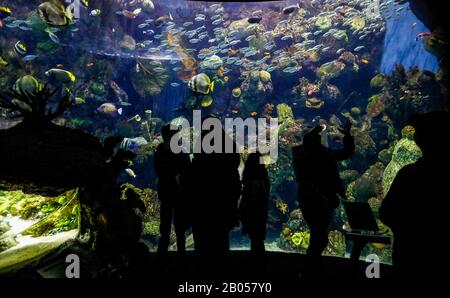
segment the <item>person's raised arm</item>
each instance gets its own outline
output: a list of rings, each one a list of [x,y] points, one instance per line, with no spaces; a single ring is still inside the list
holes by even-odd
[[[340,161],[349,159],[354,153],[355,151],[355,142],[354,138],[351,134],[352,123],[348,118],[345,124],[343,129],[340,128],[339,131],[344,134],[343,143],[343,149],[333,150],[333,154],[334,154],[336,160]]]

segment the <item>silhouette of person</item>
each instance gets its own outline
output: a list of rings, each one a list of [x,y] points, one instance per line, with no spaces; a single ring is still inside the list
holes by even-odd
[[[240,162],[240,156],[237,152],[235,143],[222,130],[218,138],[213,138],[209,144],[214,145],[215,142],[221,141],[221,152],[205,152],[204,147],[200,148],[200,153],[194,153],[194,157],[192,161],[191,186],[193,206],[193,219],[192,226],[196,253],[201,256],[207,256],[220,257],[226,255],[229,250],[229,234],[232,228],[239,225],[238,202],[241,191],[241,183],[238,169]],[[199,140],[200,144],[204,144],[205,137],[214,131],[203,129]],[[225,149],[227,140],[233,144],[234,153],[226,153]]]
[[[379,210],[379,214],[381,221],[391,228],[394,234],[393,253],[393,263],[396,276],[405,277],[434,278],[442,274],[438,267],[447,268],[443,248],[443,239],[448,233],[448,224],[444,221],[448,216],[448,208],[444,203],[450,196],[450,191],[448,186],[448,172],[450,168],[447,128],[449,127],[449,112],[431,112],[426,114],[416,115],[409,120],[409,124],[415,128],[414,140],[421,150],[423,155],[416,163],[405,166],[398,172]]]
[[[267,171],[265,165],[260,162],[262,155],[259,153],[252,153],[248,156],[243,174],[243,190],[239,208],[243,234],[248,234],[251,241],[251,252],[255,255],[259,256],[264,254],[265,251],[264,242],[266,235],[266,228],[268,213],[268,204],[270,188],[270,183]]]
[[[185,212],[185,208],[187,197],[187,192],[183,189],[181,178],[189,169],[191,163],[189,155],[185,153],[173,153],[170,147],[171,138],[179,131],[171,129],[171,125],[169,124],[162,127],[162,134],[163,142],[157,147],[154,158],[154,165],[158,180],[158,197],[160,201],[160,236],[157,253],[164,254],[167,252],[170,241],[170,235],[173,218],[177,242],[177,252],[183,254],[185,251],[185,233],[188,228],[187,218]]]
[[[310,244],[307,250],[307,255],[305,267],[305,272],[312,274],[320,273],[320,257],[328,242],[328,229],[334,210],[339,206],[339,196],[345,199],[345,191],[340,179],[337,162],[350,158],[355,149],[354,138],[350,135],[351,126],[351,122],[347,121],[344,128],[339,130],[344,134],[343,143],[343,148],[339,150],[332,150],[326,147],[321,144],[321,133],[323,129],[322,125],[317,126],[303,137],[303,145],[293,148],[293,166],[298,186],[298,202],[304,218],[310,230]]]

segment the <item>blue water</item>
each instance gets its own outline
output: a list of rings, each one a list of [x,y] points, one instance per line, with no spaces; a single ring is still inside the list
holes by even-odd
[[[380,67],[381,72],[386,73],[391,73],[396,64],[403,64],[406,69],[417,65],[421,70],[427,70],[435,72],[439,69],[437,58],[424,49],[422,40],[416,41],[416,36],[422,32],[429,32],[429,29],[409,10],[406,11],[402,11],[398,19],[393,18],[386,20],[386,33],[383,47],[384,51]],[[395,9],[391,6],[391,10]],[[414,22],[417,25],[413,26]]]

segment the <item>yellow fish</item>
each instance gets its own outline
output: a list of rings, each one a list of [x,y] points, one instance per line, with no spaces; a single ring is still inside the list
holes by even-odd
[[[310,98],[306,100],[305,105],[307,108],[314,109],[319,109],[323,107],[325,103],[321,100],[316,98]]]
[[[212,105],[213,101],[213,100],[211,96],[207,96],[203,98],[200,104],[203,107],[208,107]]]
[[[214,91],[214,81],[211,81],[211,80],[208,75],[204,73],[199,73],[201,74],[196,75],[193,77],[191,79],[188,83],[188,88],[194,92],[203,94],[207,95]]]
[[[12,12],[10,8],[2,6],[1,8],[0,6],[0,16],[7,16],[11,15]]]

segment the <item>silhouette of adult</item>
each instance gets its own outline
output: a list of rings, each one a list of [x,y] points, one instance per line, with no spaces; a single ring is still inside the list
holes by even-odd
[[[450,168],[448,138],[449,112],[430,112],[430,113],[412,116],[409,122],[415,129],[414,140],[422,151],[423,155],[416,163],[406,166],[398,172],[379,210],[380,220],[391,228],[394,234],[393,255],[393,263],[396,276],[405,277],[432,278],[440,276],[447,263],[444,253],[444,240],[448,233],[448,224],[445,220],[448,216],[448,209],[445,203],[450,196],[450,191],[448,185],[448,172]]]
[[[177,242],[177,250],[179,254],[185,253],[185,233],[188,228],[188,221],[186,215],[185,207],[187,203],[187,192],[183,190],[181,178],[189,169],[190,165],[190,158],[188,154],[184,153],[174,153],[170,147],[171,138],[179,131],[171,129],[171,125],[169,124],[162,127],[162,134],[163,142],[157,147],[154,158],[154,165],[158,180],[158,197],[160,201],[160,237],[158,245],[158,254],[166,254],[170,241],[170,235],[173,218]]]
[[[255,255],[259,256],[264,254],[265,251],[264,242],[266,234],[266,228],[268,213],[268,204],[270,188],[270,183],[267,171],[265,165],[260,162],[262,155],[259,153],[252,153],[248,156],[243,174],[243,190],[239,208],[243,234],[248,234],[251,241],[251,252]]]
[[[193,207],[193,219],[192,223],[195,246],[196,253],[201,256],[210,256],[219,257],[227,254],[229,250],[229,234],[232,228],[239,225],[238,202],[241,191],[241,183],[238,169],[240,162],[240,155],[234,150],[235,153],[229,153],[225,150],[227,140],[233,144],[233,148],[236,149],[234,142],[227,136],[223,130],[219,131],[219,135],[208,142],[206,137],[219,129],[213,130],[203,129],[199,140],[200,144],[220,145],[221,152],[214,151],[210,153],[202,146],[199,153],[195,153],[192,162],[191,183]],[[211,117],[202,120],[212,119],[219,120]]]
[[[355,148],[354,139],[350,134],[351,126],[351,122],[347,121],[344,128],[339,130],[344,134],[343,143],[343,148],[339,150],[332,150],[326,147],[321,144],[321,133],[323,129],[322,125],[317,126],[304,136],[302,145],[293,148],[293,166],[298,186],[298,202],[304,218],[310,230],[310,244],[307,250],[307,255],[305,271],[312,274],[318,273],[320,269],[320,257],[328,242],[328,227],[334,211],[339,206],[339,196],[345,199],[345,191],[339,176],[337,161],[348,159],[354,152]]]

